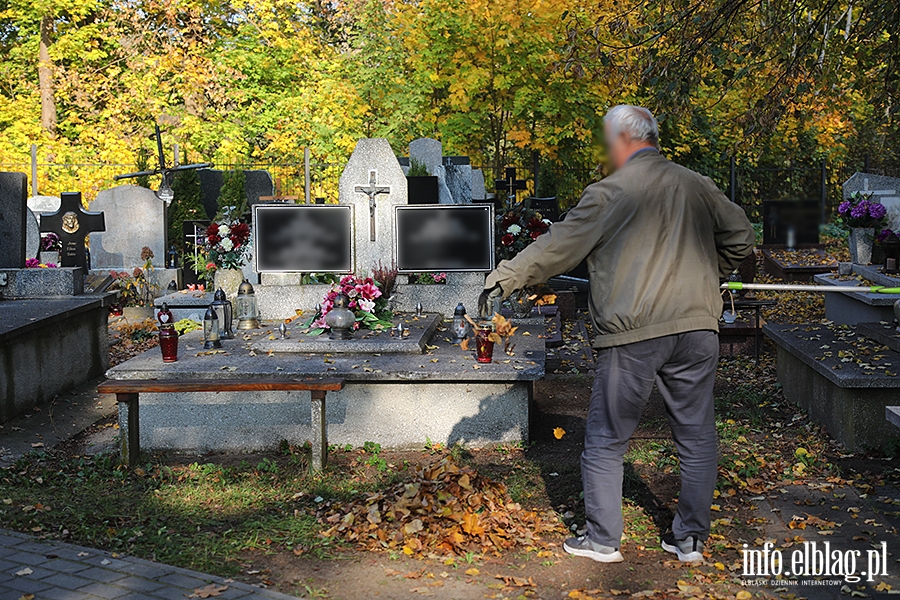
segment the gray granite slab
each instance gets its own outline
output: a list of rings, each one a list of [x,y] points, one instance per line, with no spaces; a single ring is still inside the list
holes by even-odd
[[[900,277],[883,273],[883,267],[876,265],[862,265],[854,264],[852,267],[853,273],[862,277],[878,285],[882,285],[888,287],[900,287]],[[895,295],[895,299],[900,297]]]
[[[900,352],[900,333],[894,323],[883,322],[861,323],[856,325],[858,333],[874,341],[884,345],[896,352]]]
[[[251,379],[278,378],[342,377],[352,382],[445,381],[501,382],[534,381],[544,376],[545,342],[540,336],[545,333],[544,325],[524,324],[515,335],[514,356],[505,356],[500,348],[495,350],[494,361],[489,364],[476,364],[474,349],[465,352],[449,341],[448,321],[432,336],[432,348],[425,354],[384,353],[364,354],[264,353],[254,350],[254,343],[277,333],[277,322],[267,321],[261,329],[238,333],[237,339],[223,341],[223,352],[210,354],[202,349],[202,332],[192,332],[180,338],[178,363],[163,363],[158,349],[154,348],[107,371],[108,378],[117,380],[194,378],[203,379]]]
[[[828,380],[841,388],[900,388],[900,354],[875,341],[869,340],[854,328],[846,326],[831,328],[824,325],[806,324],[797,325],[769,324],[763,327],[764,334]]]
[[[0,269],[0,273],[6,274],[6,283],[0,286],[0,299],[42,298],[47,297],[80,295],[84,290],[84,273],[80,268],[72,267],[60,267],[56,268]]]
[[[402,323],[410,335],[401,338],[391,335],[390,331],[385,330],[378,332],[364,330],[356,331],[350,340],[332,340],[327,333],[321,335],[311,336],[304,332],[303,320],[297,320],[288,328],[287,337],[283,339],[278,334],[260,339],[252,347],[258,352],[295,353],[371,354],[399,353],[420,354],[425,352],[434,333],[443,320],[439,314],[426,314],[421,317],[410,315],[395,315],[394,324]]]
[[[889,422],[898,427],[900,427],[900,406],[890,406],[886,408],[886,417]]]
[[[16,336],[26,334],[52,322],[65,320],[73,315],[107,305],[114,294],[105,293],[96,295],[83,295],[65,298],[51,298],[12,300],[0,300],[0,341],[5,341]]]
[[[429,174],[435,175],[434,169],[443,165],[442,147],[442,142],[431,138],[419,138],[409,143],[409,153],[410,161],[414,160],[424,165],[428,170]]]
[[[40,228],[38,219],[31,210],[26,208],[24,212],[26,221],[26,259],[33,258],[37,258],[40,250],[41,236]]]
[[[870,306],[883,306],[892,307],[895,302],[900,299],[900,295],[894,294],[883,294],[867,292],[851,292],[840,295],[853,299]],[[821,274],[815,276],[815,283],[822,285],[857,285],[862,283],[851,281],[841,281],[839,277],[835,274]],[[885,285],[875,281],[876,285]],[[826,302],[829,297],[826,296]]]

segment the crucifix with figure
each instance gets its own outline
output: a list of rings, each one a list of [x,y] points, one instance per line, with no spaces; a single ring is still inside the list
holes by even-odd
[[[370,241],[374,242],[376,239],[376,220],[375,216],[376,204],[376,197],[380,194],[391,194],[391,186],[379,186],[376,184],[377,180],[377,170],[369,170],[369,180],[367,185],[358,185],[354,187],[354,192],[366,194],[369,199],[370,223]]]
[[[517,175],[515,167],[507,167],[505,170],[505,179],[499,180],[495,180],[495,190],[499,192],[503,191],[507,192],[510,201],[515,202],[516,190],[525,190],[527,186],[527,182],[524,180],[520,180],[516,179]]]
[[[40,231],[55,233],[59,236],[63,246],[61,254],[61,267],[80,267],[87,271],[87,263],[85,249],[85,238],[89,233],[105,231],[105,220],[103,212],[89,212],[84,210],[80,192],[64,192],[60,194],[61,201],[60,208],[54,213],[42,213],[40,223]]]

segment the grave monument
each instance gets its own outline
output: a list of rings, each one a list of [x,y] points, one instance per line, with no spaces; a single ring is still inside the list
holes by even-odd
[[[261,285],[254,286],[262,319],[262,328],[241,331],[237,339],[223,341],[224,353],[204,353],[199,331],[183,336],[179,362],[164,364],[158,348],[149,351],[110,370],[107,374],[111,380],[342,378],[346,384],[341,391],[329,392],[325,411],[331,443],[360,445],[369,440],[386,447],[419,447],[425,441],[473,446],[527,439],[532,383],[544,375],[544,319],[523,320],[516,338],[516,348],[507,357],[498,346],[491,364],[477,364],[472,351],[451,343],[449,320],[455,308],[462,301],[474,315],[485,272],[491,268],[493,249],[489,236],[477,242],[490,257],[486,263],[464,265],[459,273],[448,267],[455,251],[474,262],[478,254],[458,250],[435,255],[435,266],[448,265],[446,285],[410,284],[406,274],[398,275],[398,285],[391,297],[392,328],[358,331],[347,340],[311,335],[309,323],[331,285],[303,284],[306,271],[289,272],[297,251],[301,259],[311,262],[323,248],[345,236],[352,241],[352,272],[365,278],[377,267],[397,264],[398,210],[474,210],[473,220],[486,210],[491,224],[491,207],[469,204],[469,206],[407,206],[405,174],[386,139],[360,139],[341,177],[339,205],[280,207],[292,215],[275,219],[276,227],[267,225],[261,216],[269,207],[257,206],[254,210],[258,265],[262,267]],[[299,401],[296,393],[258,390],[240,393],[141,393],[140,440],[143,448],[218,451],[273,449],[283,438],[292,443],[315,439],[309,405]],[[310,211],[351,210],[349,229],[338,218],[315,230],[317,214]],[[433,215],[423,221],[422,229],[441,223],[445,217]],[[128,427],[127,407],[119,409],[124,436]],[[300,234],[286,237],[278,228],[291,228]],[[301,239],[306,246],[289,247],[288,240]],[[278,272],[268,271],[267,264],[276,265]]]
[[[26,202],[27,196],[26,175],[19,173],[0,173],[0,316],[0,414],[0,424],[103,372],[108,365],[108,342],[107,321],[109,294],[82,295],[84,270],[76,265],[53,268],[24,268],[25,260],[35,242],[35,222]],[[84,214],[77,193],[64,203],[65,209],[42,219],[47,228],[58,226],[70,231],[67,238],[70,262],[76,262],[78,249],[83,249],[84,234],[102,225],[102,215]],[[27,241],[30,220],[32,241]]]

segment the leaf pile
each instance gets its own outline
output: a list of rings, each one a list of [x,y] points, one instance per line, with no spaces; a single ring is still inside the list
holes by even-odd
[[[563,534],[564,530],[554,513],[540,513],[524,509],[508,497],[506,486],[481,475],[470,467],[458,465],[452,458],[447,457],[411,473],[410,479],[382,492],[368,494],[357,502],[327,506],[319,517],[333,527],[322,533],[323,537],[339,537],[367,549],[401,549],[406,555],[463,555],[469,552],[498,552],[509,549],[544,546],[540,534],[549,533]]]

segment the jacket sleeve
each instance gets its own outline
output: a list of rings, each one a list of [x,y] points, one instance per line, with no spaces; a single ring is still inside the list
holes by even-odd
[[[575,267],[601,243],[603,235],[602,213],[608,202],[602,184],[594,184],[585,190],[577,205],[569,211],[565,219],[552,225],[550,229],[512,259],[500,263],[486,279],[485,288],[489,289],[499,284],[506,296],[525,287],[546,282],[550,277],[564,273]]]
[[[718,260],[719,275],[720,279],[726,278],[752,253],[755,243],[755,232],[744,211],[741,207],[731,202],[710,180],[708,183],[711,188],[715,210],[715,243]]]

